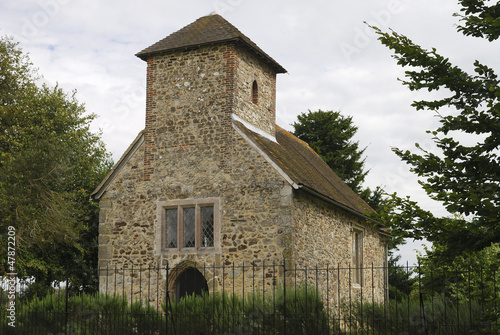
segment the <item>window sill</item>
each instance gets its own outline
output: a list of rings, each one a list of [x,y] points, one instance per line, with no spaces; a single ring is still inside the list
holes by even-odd
[[[181,254],[214,254],[219,252],[221,251],[217,248],[213,247],[203,247],[199,248],[189,248],[173,249],[175,248],[169,249],[164,249],[162,250],[162,254],[166,255]]]

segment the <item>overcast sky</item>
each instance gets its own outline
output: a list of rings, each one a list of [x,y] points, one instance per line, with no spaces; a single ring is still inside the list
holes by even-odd
[[[1,0],[0,5],[0,34],[14,36],[49,85],[53,86],[57,83],[68,92],[77,89],[77,99],[86,105],[87,110],[100,116],[93,125],[95,130],[101,129],[108,149],[116,162],[144,126],[146,63],[135,56],[136,53],[203,16],[215,12],[219,13],[285,68],[289,73],[277,75],[277,124],[289,131],[298,114],[312,110],[339,110],[345,115],[353,116],[353,122],[359,128],[355,139],[366,149],[366,168],[371,169],[365,183],[370,187],[382,186],[389,192],[412,196],[424,208],[443,214],[439,205],[429,200],[417,183],[417,179],[392,151],[391,147],[413,150],[416,142],[425,148],[432,148],[432,142],[425,131],[436,127],[437,119],[431,112],[413,110],[411,101],[430,97],[429,93],[412,93],[396,79],[403,78],[403,72],[391,57],[390,51],[380,44],[375,35],[363,22],[376,26],[386,31],[390,28],[405,35],[426,49],[434,47],[455,64],[471,71],[473,62],[477,59],[494,68],[500,67],[499,44],[463,36],[456,32],[457,17],[451,15],[459,11],[457,0],[367,0],[347,1],[317,0],[307,1],[285,0],[119,0],[98,1],[94,0]],[[414,262],[416,245],[411,244],[402,251],[404,260]]]

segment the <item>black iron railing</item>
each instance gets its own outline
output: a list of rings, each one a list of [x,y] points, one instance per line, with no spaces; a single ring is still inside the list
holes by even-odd
[[[159,268],[134,266],[121,268],[109,267],[99,269],[99,294],[82,294],[67,281],[53,283],[45,296],[26,298],[25,287],[16,286],[14,298],[5,285],[0,295],[0,334],[291,334],[498,334],[500,315],[500,271],[489,269],[445,270],[416,267],[379,267],[371,266],[360,269],[338,265],[333,266],[300,267],[284,261],[279,263],[197,264],[189,262]]]

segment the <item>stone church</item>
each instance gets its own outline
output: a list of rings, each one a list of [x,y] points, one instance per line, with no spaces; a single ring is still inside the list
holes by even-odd
[[[197,273],[209,291],[218,290],[223,279],[232,285],[244,285],[247,274],[217,272],[220,267],[237,265],[286,264],[288,268],[323,267],[328,266],[354,269],[343,279],[350,288],[367,286],[380,299],[386,288],[386,274],[364,276],[362,268],[367,266],[381,268],[385,267],[387,234],[371,221],[368,215],[373,210],[338,177],[308,145],[275,124],[277,74],[286,73],[284,68],[220,15],[210,15],[201,18],[138,53],[138,57],[147,63],[147,90],[145,126],[93,194],[100,204],[99,241],[99,268],[164,268],[168,265],[169,274],[163,271],[157,279],[161,288],[169,275],[168,291],[174,295],[182,294],[183,273]],[[104,283],[114,279],[101,272],[101,291]],[[124,273],[121,284],[130,282]]]

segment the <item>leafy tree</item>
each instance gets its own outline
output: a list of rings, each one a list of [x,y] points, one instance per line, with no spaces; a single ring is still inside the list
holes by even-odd
[[[362,184],[368,172],[364,168],[365,158],[362,157],[366,148],[360,149],[358,142],[352,139],[356,133],[358,128],[353,124],[351,115],[346,117],[337,111],[319,111],[304,113],[298,115],[298,121],[292,124],[294,128],[294,135],[305,142],[328,164],[331,169],[369,205],[376,210],[384,203],[382,188],[376,188],[374,191],[369,188],[364,188]]]
[[[494,5],[488,6],[489,1],[471,0],[460,0],[459,2],[462,7],[461,11],[465,14],[454,14],[455,16],[459,16],[464,23],[463,25],[458,26],[458,30],[467,36],[471,36],[485,38],[490,42],[500,38],[500,7],[498,3]]]
[[[340,178],[356,192],[361,192],[361,185],[365,178],[368,172],[364,170],[365,159],[362,156],[366,148],[359,149],[359,142],[351,140],[359,128],[353,125],[351,116],[345,117],[339,112],[317,110],[319,111],[304,113],[298,115],[298,121],[292,124],[294,128],[293,134],[300,139],[306,142],[337,174]]]
[[[90,194],[110,167],[110,159],[98,134],[91,133],[89,126],[95,115],[86,112],[84,106],[76,100],[75,93],[67,94],[58,87],[51,88],[45,85],[39,87],[35,84],[38,77],[29,59],[11,38],[3,37],[0,41],[0,214],[1,221],[0,234],[2,241],[7,241],[7,227],[15,227],[16,251],[15,270],[20,277],[28,275],[36,277],[35,285],[41,285],[60,279],[65,279],[68,273],[77,287],[84,288],[92,285],[92,278],[84,272],[97,265],[97,204],[90,201]],[[7,250],[0,250],[0,274],[10,273],[13,262],[7,259]],[[0,248],[6,249],[8,244],[4,243]]]
[[[389,250],[388,265],[388,269],[389,299],[394,299],[400,301],[404,299],[409,297],[411,292],[414,290],[417,279],[414,275],[414,270],[407,265],[405,266],[399,265],[398,263],[401,259],[401,255],[394,255],[394,249]]]
[[[493,243],[479,251],[471,252],[464,252],[451,259],[443,259],[440,245],[435,245],[430,249],[426,251],[427,256],[421,259],[420,267],[421,279],[420,281],[421,289],[431,294],[445,294],[450,297],[463,299],[472,298],[477,298],[490,300],[496,298],[500,298],[500,292],[498,289],[498,283],[500,279],[500,242],[498,243]]]
[[[400,158],[411,166],[411,170],[421,178],[420,183],[430,197],[443,203],[445,207],[454,217],[435,217],[432,213],[421,208],[409,198],[400,198],[395,194],[390,198],[389,211],[382,216],[395,234],[418,239],[424,238],[440,246],[439,251],[441,257],[453,257],[461,252],[480,250],[500,240],[500,161],[498,155],[500,143],[500,90],[499,81],[493,69],[477,61],[474,62],[474,74],[470,74],[451,63],[448,58],[441,56],[435,48],[428,50],[414,44],[409,38],[392,31],[386,33],[373,26],[381,43],[393,51],[398,64],[409,69],[405,73],[403,84],[413,91],[424,89],[430,91],[445,90],[449,95],[435,100],[415,101],[412,105],[418,110],[426,109],[432,111],[439,117],[440,125],[437,129],[428,131],[436,145],[436,152],[425,150],[417,144],[417,152],[397,148],[393,149]],[[490,42],[498,39],[500,32],[500,3],[487,7],[488,1],[461,0],[462,24],[457,29],[466,35],[487,38]],[[463,134],[476,137],[477,143],[472,145],[463,140]]]

